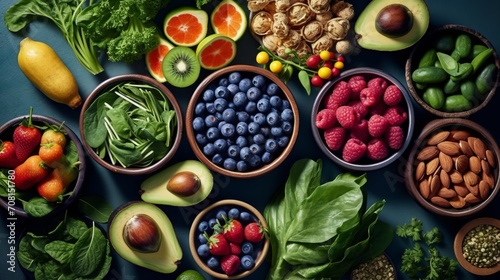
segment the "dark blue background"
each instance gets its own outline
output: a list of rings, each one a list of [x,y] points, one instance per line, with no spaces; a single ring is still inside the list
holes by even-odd
[[[168,275],[159,274],[130,264],[116,255],[108,278],[128,280],[139,279],[172,279],[186,269],[199,269],[190,255],[187,239],[190,225],[197,212],[208,204],[226,198],[239,199],[250,203],[262,211],[275,190],[284,184],[291,166],[297,160],[302,158],[323,159],[325,180],[330,180],[344,171],[321,154],[314,141],[310,127],[310,115],[317,89],[309,96],[305,93],[297,80],[292,80],[287,83],[299,104],[301,124],[298,141],[292,153],[282,165],[267,175],[253,179],[237,179],[216,175],[214,191],[206,201],[196,206],[183,208],[162,206],[173,223],[184,254],[182,263],[175,273]],[[104,73],[94,76],[81,67],[57,28],[45,19],[30,24],[29,29],[16,34],[9,32],[4,24],[0,24],[0,124],[14,117],[27,114],[31,105],[34,109],[34,113],[50,116],[65,122],[78,134],[78,121],[80,109],[72,110],[65,106],[51,101],[38,91],[25,77],[17,65],[17,56],[20,40],[26,36],[51,45],[76,77],[82,97],[87,97],[91,90],[106,78],[125,73],[147,73],[144,62],[140,61],[132,65],[109,62],[103,59]],[[445,236],[443,244],[439,248],[443,254],[453,258],[453,238],[458,229],[473,217],[459,220],[436,216],[419,206],[405,190],[403,171],[407,154],[383,170],[367,172],[368,182],[366,186],[369,202],[386,199],[387,203],[380,218],[395,227],[408,222],[413,216],[423,221],[426,230],[438,226]],[[430,28],[446,24],[460,24],[475,29],[489,39],[496,49],[500,51],[500,36],[498,32],[500,2],[488,0],[467,1],[463,0],[426,1],[430,12]],[[88,157],[87,174],[84,193],[101,195],[107,199],[115,208],[128,201],[141,199],[138,193],[139,185],[146,177],[114,174],[100,166]],[[347,63],[346,68],[363,67],[374,67],[387,72],[404,84],[404,66],[411,49],[394,52],[381,52],[364,50]],[[5,213],[1,210],[0,223],[0,279],[27,279],[18,266],[15,274],[7,271],[7,238]],[[499,96],[495,96],[486,108],[469,118],[488,128],[495,139],[500,139],[500,132],[494,122],[497,115],[495,111],[500,103]],[[254,64],[258,45],[248,31],[238,43],[238,54],[232,64]],[[387,251],[399,270],[401,253],[409,244],[396,237]],[[178,89],[166,84],[176,97],[184,112],[196,84],[185,89]],[[415,137],[429,120],[435,118],[414,103],[416,116]],[[173,162],[195,158],[185,138]],[[158,16],[158,25],[162,24],[165,13],[175,7],[183,5],[194,5],[195,1],[174,1]],[[498,210],[499,197],[478,216],[490,216],[499,218]],[[269,267],[265,264],[248,279],[264,279]],[[369,1],[351,0],[358,15]],[[2,0],[0,4],[0,13],[2,17],[9,6],[13,4],[15,0]],[[460,268],[457,279],[478,279]],[[203,8],[210,12],[219,1],[214,1]],[[23,223],[18,223],[15,231],[19,234],[22,230]],[[203,71],[199,81],[211,72]],[[246,8],[246,1],[238,0],[239,4]],[[399,272],[400,279],[406,278]]]

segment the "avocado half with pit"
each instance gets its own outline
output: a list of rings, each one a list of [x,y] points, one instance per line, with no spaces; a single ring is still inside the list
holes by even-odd
[[[141,199],[147,202],[157,204],[177,206],[188,206],[196,204],[204,200],[210,193],[213,187],[213,176],[211,172],[202,162],[195,160],[186,160],[168,167],[144,180],[140,187]]]
[[[413,45],[425,35],[429,25],[429,13],[428,8],[424,0],[372,0],[361,13],[355,23],[354,28],[358,43],[362,48],[367,49],[381,51],[395,51],[407,48]]]
[[[175,271],[182,258],[182,251],[174,230],[172,223],[164,211],[157,206],[143,201],[132,201],[124,204],[116,209],[111,215],[108,227],[108,232],[110,243],[114,250],[124,259],[134,264],[162,273],[171,273]]]

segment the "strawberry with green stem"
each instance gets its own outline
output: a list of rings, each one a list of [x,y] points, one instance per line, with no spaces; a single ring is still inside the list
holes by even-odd
[[[1,141],[0,139],[0,168],[7,168],[11,169],[14,168],[19,165],[19,162],[16,155],[15,149],[15,145],[13,142],[9,141]]]
[[[19,190],[26,190],[31,188],[41,181],[49,174],[50,170],[43,162],[39,155],[32,155],[21,164],[14,169],[15,176],[13,180],[15,187]]]
[[[208,242],[207,243],[208,246],[211,254],[219,256],[224,256],[229,254],[230,252],[230,247],[228,242],[224,235],[220,233],[216,233],[210,236],[206,233],[204,235]]]
[[[256,222],[252,222],[248,224],[247,224],[244,229],[244,234],[245,240],[256,243],[256,242],[260,242],[266,235],[266,230],[260,223]]]
[[[222,232],[228,241],[232,243],[239,244],[243,242],[244,236],[243,230],[243,226],[238,220],[232,219],[228,219],[230,220],[226,220],[225,224],[224,224]]]
[[[45,129],[42,135],[41,140],[41,144],[56,143],[60,145],[64,148],[65,147],[67,142],[66,133],[63,128],[63,124],[62,122],[60,126],[58,126],[49,124],[45,124],[47,125],[47,129]]]
[[[29,117],[24,119],[15,129],[13,133],[13,142],[16,148],[16,155],[19,162],[24,162],[40,144],[41,140],[41,132],[39,128],[34,125],[32,119],[33,109],[34,108],[30,107]]]

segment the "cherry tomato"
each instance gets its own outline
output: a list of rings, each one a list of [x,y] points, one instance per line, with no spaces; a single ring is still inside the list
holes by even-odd
[[[337,61],[344,62],[345,62],[345,60],[344,56],[340,55],[337,57]]]
[[[274,73],[280,73],[282,71],[283,67],[282,63],[280,61],[276,60],[272,62],[271,63],[269,67],[270,71]]]
[[[332,74],[332,69],[328,67],[324,67],[324,66],[319,69],[317,74],[318,74],[319,77],[326,80],[330,78]]]
[[[308,68],[313,69],[318,69],[319,65],[320,61],[321,63],[321,58],[318,54],[314,54],[314,55],[309,56],[307,60],[306,59],[306,64]]]
[[[331,59],[330,52],[331,51],[326,50],[322,50],[324,51],[321,51],[319,55],[323,61],[327,61]]]
[[[256,62],[259,64],[263,65],[268,63],[269,59],[269,54],[267,52],[263,51],[262,51],[258,53],[256,57]]]
[[[342,61],[338,61],[334,63],[334,68],[341,69],[345,68],[344,67],[344,63]]]
[[[319,87],[323,86],[324,82],[324,80],[316,74],[311,78],[311,85],[315,87]]]
[[[341,72],[340,69],[336,68],[332,68],[332,77],[337,77],[340,73]]]
[[[334,52],[332,51],[330,51],[330,59],[332,60],[336,58],[336,56]]]
[[[325,62],[321,65],[324,67],[333,68],[334,66],[334,62],[330,60],[326,61],[323,61]]]

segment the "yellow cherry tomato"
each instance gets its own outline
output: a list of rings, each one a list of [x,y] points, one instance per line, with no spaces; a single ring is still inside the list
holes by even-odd
[[[269,67],[270,71],[274,73],[280,73],[282,71],[283,67],[282,63],[280,61],[276,60],[272,62],[271,63]]]
[[[329,51],[325,50],[324,50],[320,52],[320,56],[323,61],[325,61],[330,60],[331,56]]]
[[[263,65],[268,63],[269,59],[269,54],[267,52],[263,51],[262,51],[258,53],[256,57],[256,62],[259,64]]]
[[[334,68],[341,69],[345,68],[344,67],[344,63],[342,61],[338,61],[334,63]]]
[[[323,79],[329,79],[331,77],[332,73],[332,72],[331,68],[327,67],[321,67],[318,71],[318,76]]]

